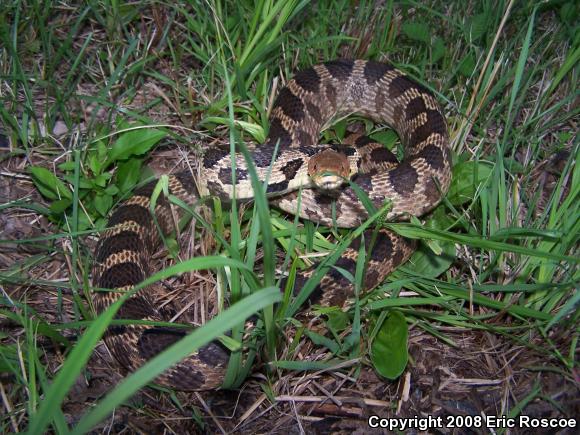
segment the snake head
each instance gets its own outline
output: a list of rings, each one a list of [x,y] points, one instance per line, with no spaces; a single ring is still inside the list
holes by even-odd
[[[348,157],[344,154],[331,149],[326,149],[312,156],[311,155],[308,165],[308,173],[314,185],[318,188],[324,190],[335,190],[342,186],[350,177],[351,173],[350,163]]]

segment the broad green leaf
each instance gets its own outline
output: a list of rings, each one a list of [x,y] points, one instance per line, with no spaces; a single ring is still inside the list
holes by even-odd
[[[451,242],[446,242],[424,238],[423,243],[413,255],[408,263],[412,265],[413,272],[421,276],[436,277],[440,275],[448,269],[454,261],[456,257],[456,253],[455,244]],[[425,227],[433,229],[444,230],[455,222],[445,211],[445,207],[439,206],[430,214],[429,218],[425,223]]]
[[[436,38],[432,46],[431,57],[431,62],[434,64],[441,60],[445,54],[446,50],[445,43],[444,45],[443,39],[438,37],[439,38]]]
[[[45,168],[32,166],[34,167],[30,167],[30,171],[33,182],[42,195],[51,200],[66,199],[72,200],[72,193],[66,185],[53,173]]]
[[[430,213],[428,218],[425,222],[425,226],[429,228],[435,229],[444,230],[448,228],[454,224],[455,220],[446,213],[446,207],[442,204],[438,206]]]
[[[78,181],[77,187],[80,189],[92,189],[95,187],[95,183],[92,180],[84,178],[80,178]],[[63,177],[64,181],[73,185],[75,184],[75,178],[73,174],[68,174]]]
[[[19,358],[22,357],[26,358],[26,353],[22,352],[20,348],[15,345],[0,345],[0,373],[7,374],[13,374],[19,372],[20,362]],[[22,361],[26,364],[28,362]]]
[[[469,53],[463,57],[459,64],[458,71],[463,76],[468,78],[472,76],[475,68],[476,62],[475,56],[471,53]]]
[[[431,246],[426,246],[425,244],[421,244],[417,250],[413,254],[409,262],[402,268],[411,268],[413,273],[419,276],[427,278],[427,277],[434,278],[442,274],[449,268],[456,258],[456,252],[455,245],[451,243],[438,242],[435,249],[442,251],[441,254],[437,255]]]
[[[260,125],[244,121],[234,120],[235,126],[240,128],[244,131],[251,135],[258,143],[263,143],[265,139],[265,134],[264,130]],[[203,120],[204,123],[213,123],[221,125],[229,125],[229,118],[219,117],[208,117]]]
[[[344,138],[346,135],[347,128],[347,124],[346,119],[344,119],[339,122],[333,125],[333,129],[335,132],[337,137],[340,138]]]
[[[141,127],[128,131],[124,132],[113,145],[107,160],[107,164],[120,160],[124,160],[135,155],[142,155],[149,151],[154,145],[166,136],[166,133],[160,130],[153,128],[148,128]]]
[[[326,337],[314,332],[307,329],[304,331],[311,341],[317,346],[323,346],[329,349],[332,353],[337,353],[339,349],[338,343],[334,340]]]
[[[348,326],[350,322],[349,319],[350,319],[349,315],[345,312],[339,309],[334,310],[326,313],[328,319],[326,323],[331,330],[337,334],[345,330]]]
[[[114,196],[118,194],[119,193],[119,189],[116,185],[112,184],[108,186],[107,186],[105,190],[105,193],[111,196]]]
[[[123,162],[118,165],[117,176],[117,184],[121,192],[126,192],[132,189],[136,185],[140,178],[141,174],[141,170],[142,160],[138,159],[130,159],[129,161]]]
[[[94,178],[93,181],[95,185],[103,188],[106,187],[108,182],[111,178],[111,174],[109,173],[102,173]]]
[[[61,200],[56,200],[51,203],[49,207],[52,213],[58,215],[62,213],[66,210],[71,206],[72,202],[70,199],[59,199]]]
[[[404,315],[397,311],[392,311],[388,316],[381,326],[371,345],[371,360],[376,371],[385,378],[393,380],[399,377],[406,367],[408,360],[408,328]]]
[[[87,229],[92,228],[99,230],[105,229],[106,221],[104,218],[99,218],[94,222],[89,220],[88,216],[84,213],[78,214],[78,220],[77,227],[78,231],[83,231]]]
[[[101,140],[98,140],[96,145],[98,158],[102,161],[104,161],[105,160],[108,152],[108,148],[106,144]]]
[[[59,170],[64,171],[71,171],[75,169],[76,163],[73,161],[70,161],[59,164],[58,166],[57,166]]]
[[[374,140],[386,146],[390,150],[392,150],[399,139],[395,131],[390,129],[388,130],[384,130],[371,134],[370,137]]]
[[[480,184],[486,181],[493,171],[492,165],[484,162],[467,161],[459,164],[454,167],[452,173],[452,181],[446,198],[455,206],[461,205],[472,200],[475,196],[476,191],[480,186]]]
[[[102,170],[102,166],[103,158],[101,158],[94,153],[91,153],[88,158],[88,165],[91,171],[94,175],[96,175],[100,174]]]
[[[100,193],[94,196],[93,203],[96,211],[102,216],[105,217],[112,206],[113,202],[113,198],[108,195]]]
[[[426,24],[417,22],[412,22],[403,24],[402,31],[409,39],[425,43],[427,44],[430,43],[430,37],[429,28]]]
[[[574,25],[574,21],[577,20],[580,12],[580,7],[577,2],[570,1],[570,2],[563,4],[559,12],[559,16],[561,21],[571,26]]]
[[[482,13],[474,16],[472,19],[467,33],[471,40],[477,40],[483,36],[488,31],[489,27],[489,19],[490,17],[488,13]]]

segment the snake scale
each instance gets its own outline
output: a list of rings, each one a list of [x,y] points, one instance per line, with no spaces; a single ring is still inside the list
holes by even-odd
[[[251,154],[260,179],[268,178],[267,194],[271,204],[285,211],[321,224],[342,227],[357,227],[369,217],[350,184],[331,192],[315,188],[305,180],[317,170],[316,166],[341,165],[339,156],[343,156],[348,174],[354,166],[356,173],[351,177],[378,209],[390,200],[393,204],[386,218],[397,221],[411,215],[420,216],[436,206],[451,183],[450,155],[445,117],[431,92],[391,65],[372,61],[341,59],[320,64],[297,73],[278,94],[269,118],[269,136],[264,144],[255,148]],[[93,282],[95,287],[111,291],[93,291],[94,308],[100,314],[124,293],[152,274],[150,259],[162,240],[149,210],[154,183],[137,190],[134,195],[116,208],[109,219],[107,230],[102,233],[95,252]],[[134,325],[115,325],[108,328],[104,340],[113,355],[126,369],[133,371],[183,336],[184,332],[175,328]],[[219,388],[224,377],[230,353],[218,342],[212,342],[158,377],[155,382],[180,390],[203,390]],[[229,151],[213,148],[206,151],[201,166],[203,176],[195,184],[190,172],[169,176],[169,191],[190,205],[202,195],[211,194],[230,201],[232,193],[232,164]],[[362,136],[349,145],[317,145],[322,128],[333,118],[356,113],[392,127],[401,138],[406,156],[399,162],[391,152]],[[364,284],[368,290],[376,286],[397,266],[407,260],[414,248],[413,243],[381,228],[369,254]],[[309,299],[323,305],[341,305],[352,294],[353,284],[334,268],[330,268]],[[118,312],[115,318],[160,321],[168,321],[144,288],[128,299]],[[251,199],[253,194],[245,160],[236,154],[236,199]],[[175,227],[168,200],[159,196],[155,206],[156,219],[162,231],[168,234]],[[354,274],[361,239],[355,239],[335,265]],[[295,285],[298,291],[314,270],[310,269],[298,274]],[[368,249],[371,236],[364,237]]]

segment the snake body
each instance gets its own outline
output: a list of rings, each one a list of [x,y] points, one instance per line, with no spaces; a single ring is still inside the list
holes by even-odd
[[[322,224],[343,227],[356,227],[368,218],[368,213],[351,186],[346,185],[331,194],[308,185],[308,166],[324,150],[331,149],[346,156],[349,165],[357,168],[353,180],[366,194],[376,208],[381,208],[387,200],[393,204],[386,218],[394,220],[410,215],[420,216],[436,206],[450,184],[450,155],[445,117],[431,92],[389,64],[360,60],[335,60],[298,72],[280,92],[271,111],[269,135],[265,143],[252,151],[251,155],[260,179],[268,179],[266,192],[272,204],[285,211]],[[102,312],[122,295],[151,274],[150,258],[159,246],[161,238],[150,212],[153,183],[137,190],[133,196],[114,210],[96,248],[93,281],[95,287],[111,291],[95,291],[93,299],[97,313]],[[232,163],[229,151],[209,149],[202,160],[202,176],[196,185],[189,172],[169,176],[169,191],[190,205],[196,203],[200,195],[211,194],[230,201],[234,190],[238,199],[250,199],[254,195],[245,159],[236,154],[236,185],[232,185]],[[112,354],[123,366],[133,371],[186,334],[178,328],[135,325],[110,326],[104,339]],[[223,380],[230,353],[218,343],[212,342],[156,378],[156,382],[181,390],[203,390],[219,388]],[[321,130],[332,118],[350,114],[358,114],[389,125],[399,134],[405,150],[405,157],[400,163],[390,151],[361,137],[351,145],[317,145]],[[380,228],[369,253],[364,285],[368,289],[375,287],[397,266],[407,260],[414,248],[413,243]],[[340,305],[352,294],[353,284],[333,267],[322,279],[310,299],[324,305]],[[115,318],[160,321],[168,320],[144,288],[128,299],[118,312]],[[156,219],[161,232],[168,233],[174,228],[174,216],[167,200],[160,196],[155,204]],[[354,240],[335,265],[354,274],[361,238]],[[295,288],[299,289],[314,271],[310,269],[297,275]],[[372,236],[363,237],[368,250]]]

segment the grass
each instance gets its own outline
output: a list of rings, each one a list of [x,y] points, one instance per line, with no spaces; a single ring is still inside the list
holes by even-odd
[[[276,397],[292,395],[297,402],[308,393],[300,382],[304,369],[318,380],[319,371],[357,378],[369,363],[369,335],[375,337],[389,312],[403,313],[413,338],[434,336],[448,353],[481,353],[480,342],[465,346],[463,335],[494,337],[489,351],[501,348],[499,360],[523,381],[513,386],[507,374],[495,410],[511,416],[542,410],[562,417],[569,414],[564,394],[577,388],[579,195],[578,84],[580,45],[577,17],[579,8],[574,1],[420,2],[346,2],[268,1],[165,3],[90,1],[79,7],[61,3],[17,0],[0,5],[0,136],[9,146],[0,149],[2,182],[0,260],[1,307],[0,390],[4,410],[0,430],[40,432],[50,427],[54,432],[84,432],[103,421],[114,408],[124,409],[132,420],[150,412],[144,405],[133,410],[121,404],[162,370],[198,345],[233,328],[228,344],[250,348],[246,356],[234,352],[225,384],[242,386],[276,403]],[[171,348],[148,366],[130,376],[92,409],[84,402],[83,417],[72,419],[69,407],[78,378],[91,379],[90,357],[113,312],[94,317],[89,296],[93,238],[105,225],[108,211],[154,173],[149,169],[166,149],[198,150],[215,140],[239,146],[265,137],[274,96],[297,69],[341,56],[392,61],[435,92],[446,113],[453,147],[454,182],[444,202],[432,214],[412,223],[388,224],[395,232],[424,241],[420,250],[379,288],[357,297],[349,313],[320,308],[325,336],[297,315],[308,294],[354,236],[363,232],[319,227],[270,209],[262,197],[252,207],[205,202],[214,210],[210,221],[187,208],[199,226],[216,240],[218,256],[196,257],[163,270],[162,275],[204,269],[217,271],[218,306],[228,299],[236,304],[187,337],[177,353]],[[329,253],[295,300],[286,292],[277,306],[276,253],[284,253],[283,270],[304,268],[312,262],[309,256]],[[207,414],[211,419],[197,418],[199,429],[225,430],[217,418],[187,402],[194,415]],[[271,362],[257,381],[244,381],[261,353]],[[260,319],[251,340],[244,337],[244,319],[259,311]],[[324,139],[343,138],[347,122],[342,120],[324,132]],[[244,414],[236,424],[248,430],[270,428]],[[549,376],[557,372],[565,385],[555,393]],[[376,138],[390,137],[381,126],[366,126]],[[311,342],[320,343],[310,359],[301,353]],[[361,288],[364,257],[352,280]],[[172,406],[182,410],[183,397],[170,394]],[[484,375],[466,370],[457,374],[476,379]],[[408,371],[423,362],[412,357]],[[281,335],[276,326],[291,326]],[[342,383],[330,395],[340,395]]]

